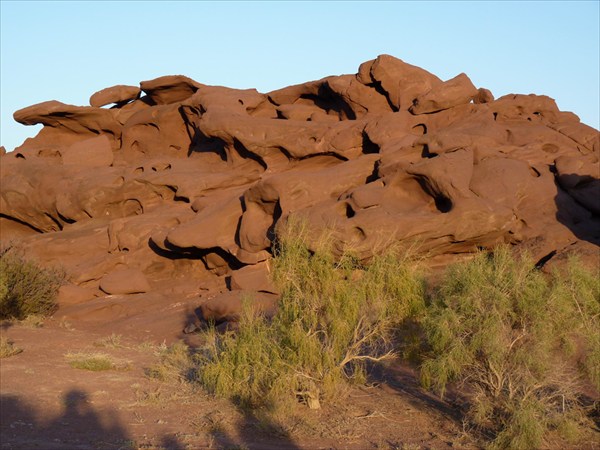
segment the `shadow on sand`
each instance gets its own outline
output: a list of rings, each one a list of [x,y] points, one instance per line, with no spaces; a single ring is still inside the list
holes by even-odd
[[[210,433],[218,448],[240,448],[274,450],[295,450],[300,448],[289,434],[277,423],[264,416],[259,419],[252,411],[240,408],[235,405],[241,417],[235,425],[233,434],[222,430],[215,431]],[[178,338],[189,347],[191,354],[202,344],[204,339],[198,331],[205,328],[208,324],[202,319],[202,314],[199,307],[184,312],[181,324],[181,331]],[[178,450],[188,448],[174,436],[169,436],[162,440],[162,446],[167,450]],[[216,327],[217,332],[226,332],[229,323],[225,322]],[[187,328],[190,324],[194,324],[198,327],[194,329]],[[184,329],[192,330],[187,333]]]
[[[48,422],[38,419],[44,412],[39,408],[35,408],[20,401],[16,396],[8,395],[0,395],[0,427],[2,448],[19,449],[39,448],[44,449],[85,449],[90,448],[131,449],[131,442],[126,432],[115,418],[114,412],[99,415],[91,405],[86,392],[74,389],[65,394],[63,398],[63,413]]]
[[[56,417],[48,419],[40,419],[45,414],[42,408],[26,404],[13,395],[0,395],[0,447],[11,449],[77,450],[98,449],[130,450],[140,448],[135,440],[119,422],[115,411],[96,411],[92,406],[87,394],[81,390],[73,389],[63,396],[63,412]],[[251,414],[242,416],[231,433],[220,431],[212,432],[213,448],[234,448],[295,450],[299,448],[288,435],[279,431],[276,436],[257,432],[257,420]],[[152,438],[148,448],[160,450],[187,450],[193,447],[177,435],[171,434]],[[276,425],[263,422],[260,424],[267,429]]]
[[[218,448],[237,448],[263,450],[300,450],[302,447],[295,443],[293,438],[277,424],[265,418],[259,421],[251,412],[239,409],[242,415],[235,425],[235,433],[230,433],[223,431],[217,431],[212,433]]]

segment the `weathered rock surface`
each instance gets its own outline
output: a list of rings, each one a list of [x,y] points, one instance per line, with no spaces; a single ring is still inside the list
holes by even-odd
[[[410,112],[416,115],[436,112],[454,107],[459,105],[466,104],[478,96],[479,92],[469,79],[466,74],[462,73],[454,78],[434,87],[429,91],[416,97],[413,101],[413,106],[409,107]],[[485,92],[482,92],[482,98],[478,97],[478,100],[486,100]],[[484,101],[479,102],[484,104]]]
[[[117,104],[117,106],[121,106],[140,97],[141,93],[140,87],[123,85],[118,85],[103,89],[93,94],[90,98],[90,105],[93,107],[100,107],[112,104]]]
[[[242,292],[254,292],[257,308],[268,311],[275,290],[269,279],[270,248],[281,226],[292,216],[303,217],[308,223],[313,248],[324,228],[330,230],[334,249],[339,252],[350,245],[364,260],[393,240],[425,256],[451,260],[454,255],[505,242],[529,251],[542,262],[564,259],[569,252],[577,252],[597,265],[600,240],[600,147],[598,131],[581,123],[575,114],[560,111],[551,97],[512,94],[496,99],[488,89],[475,87],[465,73],[444,81],[424,70],[385,54],[361,65],[355,75],[332,76],[266,93],[204,85],[179,74],[142,82],[140,87],[114,86],[93,94],[88,107],[46,102],[15,112],[14,119],[26,125],[42,123],[44,128],[12,153],[1,153],[0,219],[2,245],[13,243],[46,262],[60,264],[69,272],[72,285],[61,292],[63,307],[76,307],[81,315],[86,302],[110,315],[99,303],[108,294],[133,298],[135,293],[146,292],[156,300],[198,297],[201,291],[224,291],[203,308],[212,319],[223,320],[240,313]]]
[[[148,292],[150,290],[150,286],[144,274],[140,270],[133,268],[126,268],[124,269],[118,269],[108,274],[101,279],[100,284],[100,289],[108,294],[120,294],[122,295]]]
[[[160,105],[168,104],[184,100],[189,97],[199,89],[202,85],[187,77],[180,75],[158,77],[157,79],[146,81],[141,81],[140,86],[141,90],[145,92],[155,104]]]

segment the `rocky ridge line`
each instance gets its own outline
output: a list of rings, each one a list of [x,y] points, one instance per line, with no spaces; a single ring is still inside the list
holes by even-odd
[[[362,64],[355,75],[332,76],[266,93],[205,85],[180,75],[162,77],[133,86],[112,86],[91,95],[90,106],[71,106],[52,100],[17,111],[13,118],[24,125],[44,124],[38,135],[1,158],[0,219],[3,246],[10,241],[45,262],[62,264],[71,276],[71,284],[62,290],[63,306],[89,304],[109,296],[145,293],[189,299],[224,292],[211,301],[213,306],[238,301],[230,292],[255,291],[259,302],[275,292],[268,279],[271,246],[279,226],[294,214],[308,222],[313,246],[321,230],[330,229],[338,253],[350,245],[364,260],[392,241],[444,263],[458,255],[505,242],[530,250],[541,263],[575,252],[595,263],[600,242],[599,131],[581,123],[574,113],[560,111],[551,97],[513,94],[495,99],[489,90],[475,87],[465,73],[445,81],[426,71],[385,54]]]

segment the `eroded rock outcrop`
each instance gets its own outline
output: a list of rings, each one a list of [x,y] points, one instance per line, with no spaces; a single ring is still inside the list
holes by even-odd
[[[502,242],[529,249],[540,262],[573,250],[597,259],[600,240],[599,132],[581,123],[575,114],[559,111],[554,101],[546,96],[510,94],[495,100],[491,91],[474,85],[465,73],[444,81],[424,70],[385,54],[360,66],[356,75],[332,76],[266,93],[204,85],[180,74],[142,82],[140,87],[116,86],[94,93],[87,108],[50,101],[15,112],[14,119],[24,124],[44,124],[40,133],[1,159],[0,220],[3,244],[13,241],[41,259],[61,263],[71,275],[72,284],[86,290],[71,295],[80,299],[108,294],[123,295],[166,289],[184,279],[196,288],[234,293],[215,297],[205,309],[214,312],[234,308],[217,305],[219,297],[231,305],[241,305],[238,293],[249,291],[272,295],[268,259],[279,228],[291,216],[303,217],[310,227],[313,247],[324,229],[328,229],[338,252],[350,246],[364,259],[393,241],[429,257],[466,253]]]
[[[108,105],[115,104],[118,106],[123,106],[128,103],[139,98],[141,94],[141,90],[138,86],[116,85],[108,88],[103,89],[93,94],[90,98],[90,106],[95,107],[100,107]]]

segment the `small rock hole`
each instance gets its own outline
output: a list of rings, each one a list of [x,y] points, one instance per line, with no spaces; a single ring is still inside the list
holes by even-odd
[[[345,208],[346,216],[347,218],[351,218],[355,216],[356,214],[356,213],[350,204],[346,203]]]
[[[424,158],[433,158],[438,156],[438,154],[434,152],[430,152],[427,144],[424,144],[423,147],[421,155]]]
[[[452,202],[448,197],[441,195],[434,197],[434,199],[436,208],[442,213],[447,213],[451,211],[453,206]]]

